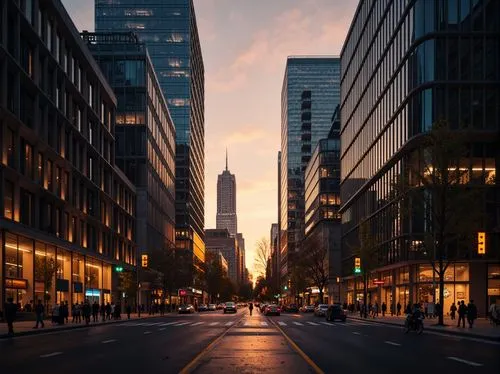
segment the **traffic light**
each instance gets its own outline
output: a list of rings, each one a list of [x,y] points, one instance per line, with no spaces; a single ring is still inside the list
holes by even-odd
[[[146,254],[142,254],[141,259],[141,263],[143,268],[147,268],[148,266],[148,255]]]
[[[115,268],[115,272],[121,273],[122,271],[123,273],[123,267],[121,266],[116,266]]]
[[[486,233],[484,232],[478,232],[477,241],[478,239],[477,249],[477,253],[480,254],[485,254],[486,252]]]
[[[361,274],[361,261],[360,257],[355,257],[354,270],[354,274]]]

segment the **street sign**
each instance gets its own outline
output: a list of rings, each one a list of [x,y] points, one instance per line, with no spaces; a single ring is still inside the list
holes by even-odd
[[[361,261],[360,257],[355,257],[354,268],[354,274],[361,274]]]
[[[478,232],[478,236],[477,238],[478,242],[477,247],[477,253],[480,254],[485,254],[486,252],[486,233],[484,232]]]

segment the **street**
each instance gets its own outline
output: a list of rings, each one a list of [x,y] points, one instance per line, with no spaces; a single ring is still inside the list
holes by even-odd
[[[2,371],[47,373],[54,372],[86,373],[90,371],[131,373],[148,372],[177,373],[181,371],[199,373],[226,372],[253,373],[257,372],[282,373],[333,372],[356,373],[368,370],[372,373],[420,373],[427,370],[444,370],[455,373],[485,373],[500,372],[500,343],[425,332],[420,337],[414,333],[404,334],[399,328],[358,320],[330,323],[311,314],[285,314],[267,317],[255,310],[251,317],[246,310],[239,310],[237,314],[224,314],[220,311],[158,317],[81,329],[26,336],[0,340],[0,364]]]

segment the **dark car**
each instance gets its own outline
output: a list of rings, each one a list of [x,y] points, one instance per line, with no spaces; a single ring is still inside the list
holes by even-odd
[[[343,322],[347,321],[346,320],[346,314],[340,304],[334,304],[329,306],[326,312],[326,320],[332,322],[336,320],[340,320]]]
[[[208,311],[208,306],[206,304],[202,304],[198,306],[198,312],[201,312]]]
[[[264,311],[264,315],[268,316],[269,315],[274,315],[279,316],[280,314],[280,308],[275,304],[269,304],[271,305],[267,305]]]
[[[237,312],[237,308],[235,303],[233,302],[226,302],[224,308],[224,314],[227,313],[235,313]]]
[[[179,306],[178,311],[179,314],[190,314],[195,312],[195,311],[194,307],[190,304],[184,305],[186,304],[183,304]]]
[[[297,304],[291,304],[287,306],[285,310],[286,310],[286,312],[294,313],[298,313],[299,312],[299,308],[298,308]]]

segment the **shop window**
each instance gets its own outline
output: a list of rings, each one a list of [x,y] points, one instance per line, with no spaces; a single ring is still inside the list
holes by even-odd
[[[405,267],[398,269],[398,284],[409,283],[410,281],[409,271],[409,267],[405,266]]]
[[[12,182],[5,180],[4,185],[4,217],[8,219],[14,219],[14,185]]]
[[[69,296],[69,292],[71,288],[71,253],[61,248],[57,248],[57,261],[56,282],[55,287],[56,291],[57,301],[55,302],[62,302],[66,301],[70,304]]]
[[[455,281],[469,281],[469,264],[456,264],[454,265],[455,275]]]

